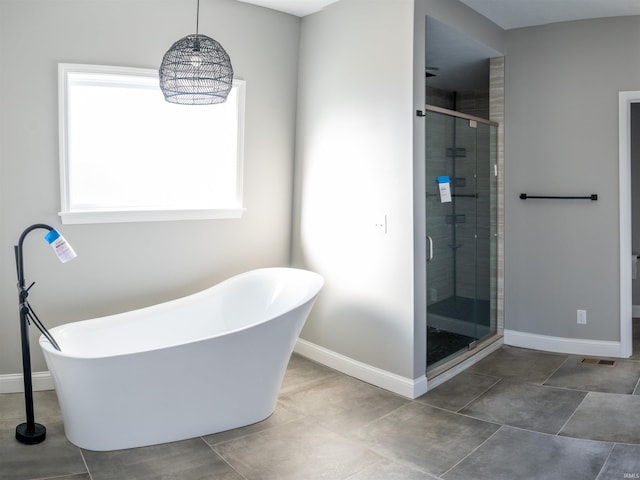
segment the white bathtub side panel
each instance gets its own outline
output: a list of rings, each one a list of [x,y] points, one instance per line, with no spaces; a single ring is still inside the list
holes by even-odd
[[[68,439],[77,446],[91,450],[115,450],[175,441],[223,431],[261,421],[273,412],[282,380],[296,340],[313,304],[313,300],[296,309],[264,324],[226,336],[166,349],[102,359],[76,359],[58,356],[45,355],[54,379]]]

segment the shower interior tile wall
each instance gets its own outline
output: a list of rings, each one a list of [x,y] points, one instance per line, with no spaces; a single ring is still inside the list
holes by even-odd
[[[453,109],[453,93],[446,90],[431,86],[427,85],[426,90],[426,104],[443,108]]]
[[[430,267],[429,277],[433,285],[438,285],[437,296],[432,289],[428,297],[428,304],[454,295],[454,280],[458,296],[476,298],[476,220],[477,216],[478,228],[478,272],[486,272],[491,267],[490,244],[490,185],[490,168],[479,168],[476,179],[476,149],[478,158],[487,158],[492,147],[487,138],[483,135],[476,140],[476,129],[457,128],[455,146],[466,150],[466,155],[455,159],[447,155],[447,149],[453,147],[453,119],[444,127],[427,132],[427,154],[432,168],[427,172],[427,203],[433,223],[446,226],[429,232],[433,239],[434,254],[440,261]],[[454,160],[456,168],[455,178],[464,180],[464,186],[455,187],[456,194],[464,195],[476,193],[475,183],[477,180],[477,191],[484,193],[478,196],[477,201],[472,197],[455,197],[455,213],[460,219],[460,223],[455,223],[456,235],[456,243],[454,247],[452,231],[455,219],[451,218],[447,221],[453,210],[451,203],[441,204],[437,195],[436,178],[441,175],[451,175]],[[479,283],[477,294],[479,299],[486,300],[490,298],[491,285]],[[456,271],[454,276],[453,267],[454,254],[456,257]],[[457,120],[458,125],[467,125],[466,120]],[[483,278],[483,274],[479,273],[479,278]]]
[[[449,170],[451,159],[446,157],[446,150],[452,146],[451,141],[453,130],[451,122],[439,122],[426,131],[427,145],[426,154],[433,168],[426,171],[426,203],[434,225],[444,225],[446,221],[446,216],[451,213],[446,204],[441,204],[438,192],[437,176],[449,174]],[[453,250],[448,246],[451,242],[450,229],[440,228],[427,232],[433,238],[434,258],[439,258],[439,262],[430,265],[429,278],[433,285],[437,285],[437,289],[427,286],[429,293],[426,298],[428,304],[450,297],[453,293],[453,279],[450,266],[453,261]]]
[[[457,111],[485,119],[489,119],[489,96],[488,92],[458,92],[456,100],[456,109]]]
[[[490,109],[490,105],[489,92],[480,92],[476,91],[470,92],[453,92],[431,86],[427,86],[426,91],[426,103],[430,105],[453,110],[475,116],[480,118],[489,119]]]
[[[488,168],[485,164],[490,152],[490,145],[485,135],[476,135],[476,129],[465,129],[459,134],[456,143],[466,149],[468,156],[456,160],[456,177],[465,178],[467,187],[455,189],[457,194],[466,195],[478,194],[477,198],[471,197],[456,197],[456,214],[465,215],[467,222],[456,224],[456,242],[459,247],[456,252],[457,257],[456,262],[457,296],[489,301],[490,297],[490,284],[479,280],[489,277],[490,259],[490,218],[489,214],[490,202],[490,180]],[[466,120],[458,120],[463,124],[467,124]]]
[[[490,304],[490,319],[496,322],[496,330],[499,323],[498,316],[502,309],[498,306],[500,294],[498,289],[499,281],[498,276],[500,271],[498,267],[500,260],[499,255],[500,249],[499,245],[500,237],[498,233],[500,220],[499,219],[500,212],[499,207],[499,190],[500,186],[496,178],[494,181],[494,193],[490,199],[490,217],[492,220],[490,227],[489,238],[491,239],[489,249],[489,255],[492,260],[489,265],[490,271],[490,291],[492,296]],[[498,149],[499,137],[498,132],[490,139],[490,158],[495,159],[496,165],[490,165],[489,176],[497,175],[497,171],[499,162],[498,155],[499,147]]]

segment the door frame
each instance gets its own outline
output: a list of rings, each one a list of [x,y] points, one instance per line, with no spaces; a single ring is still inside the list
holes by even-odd
[[[619,207],[620,263],[620,357],[627,358],[632,355],[632,274],[631,270],[632,240],[631,193],[632,189],[631,178],[631,104],[640,102],[640,91],[620,91],[619,96]]]
[[[497,141],[499,143],[499,123],[491,120],[437,106],[425,104],[425,112],[431,112],[451,117],[455,123],[458,119],[469,121],[471,128],[477,129],[477,125],[471,126],[471,123],[482,124],[495,127],[496,131],[496,142],[495,175],[497,181],[498,155]],[[495,271],[496,279],[496,284],[495,299],[496,303],[495,324],[495,331],[491,332],[478,338],[477,329],[473,335],[474,339],[473,343],[479,345],[485,342],[489,339],[495,338],[498,333],[498,309],[497,304],[498,296],[497,287],[498,289],[497,279],[498,269],[497,265],[498,259],[498,238],[496,237],[496,249],[495,268],[490,268],[490,272]],[[428,377],[434,373],[450,368],[462,359],[466,358],[463,348],[458,356],[451,358],[443,364],[436,367],[431,366],[427,366],[426,372]],[[431,256],[427,253],[430,248],[429,244],[430,240],[425,222],[425,236],[426,240],[425,247],[426,266],[425,273],[425,299],[429,287],[428,274],[428,262]],[[429,315],[427,305],[428,302],[425,300],[425,331],[429,325]],[[427,168],[427,157],[425,153],[423,178],[426,178]],[[496,200],[496,229],[499,229],[498,212],[498,205]],[[496,199],[499,195],[497,182],[496,180],[495,188]],[[428,213],[425,208],[425,214],[424,219],[426,220]],[[455,332],[455,329],[451,331],[465,335],[468,333]],[[453,324],[457,323],[453,320]]]

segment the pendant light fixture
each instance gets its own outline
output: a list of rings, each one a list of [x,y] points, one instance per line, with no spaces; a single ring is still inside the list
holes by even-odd
[[[229,56],[222,46],[215,40],[205,35],[199,34],[199,0],[197,4],[196,33],[186,36],[175,42],[165,54],[159,70],[160,87],[166,100],[171,103],[193,105],[215,104],[225,102],[232,87],[233,77],[233,70]]]

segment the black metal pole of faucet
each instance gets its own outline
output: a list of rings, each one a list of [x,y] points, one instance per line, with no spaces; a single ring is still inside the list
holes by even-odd
[[[45,224],[34,224],[24,230],[19,239],[18,245],[14,246],[18,281],[20,322],[22,353],[24,386],[26,417],[26,422],[19,424],[16,428],[15,436],[18,441],[25,444],[37,444],[43,442],[46,437],[46,427],[34,421],[34,415],[32,381],[29,336],[29,307],[27,301],[29,287],[25,288],[24,270],[23,263],[23,242],[28,233],[36,229],[45,229],[50,231],[54,228]]]

